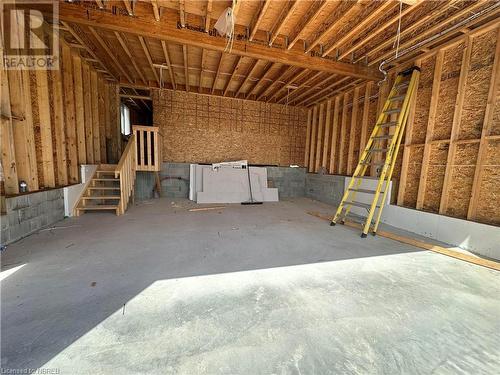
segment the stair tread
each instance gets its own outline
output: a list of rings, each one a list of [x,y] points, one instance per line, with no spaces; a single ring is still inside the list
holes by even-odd
[[[119,181],[119,178],[94,178],[93,181]]]
[[[120,190],[120,188],[118,187],[109,187],[105,186],[101,187],[95,186],[97,187],[91,186],[87,189],[96,190]]]
[[[110,210],[118,208],[118,205],[86,205],[88,206],[83,206],[78,208],[78,209],[83,210]]]
[[[82,199],[87,200],[91,200],[108,199],[112,199],[117,200],[115,199],[120,199],[120,195],[116,195],[112,196],[92,196],[82,197]]]

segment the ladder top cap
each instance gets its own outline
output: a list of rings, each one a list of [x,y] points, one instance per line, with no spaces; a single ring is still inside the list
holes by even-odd
[[[412,74],[414,70],[421,72],[421,68],[416,66],[411,67],[399,73],[402,75],[406,76]]]

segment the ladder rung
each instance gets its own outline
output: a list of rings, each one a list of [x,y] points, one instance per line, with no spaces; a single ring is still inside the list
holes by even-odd
[[[383,112],[386,114],[393,114],[401,112],[401,109],[399,108],[394,108],[396,109],[390,109]]]
[[[383,127],[397,126],[397,122],[396,121],[392,121],[390,122],[382,123],[377,126]]]
[[[350,205],[359,207],[364,208],[369,210],[371,208],[371,204],[364,203],[356,201],[352,201],[345,204],[345,206],[346,206]],[[378,205],[374,206],[377,207],[381,207]]]
[[[409,86],[409,82],[408,81],[404,81],[406,82],[403,82],[395,86],[396,90],[397,89],[405,88]]]
[[[370,194],[374,194],[377,192],[374,190],[366,189],[362,189],[352,188],[348,190],[351,191],[363,193]],[[382,193],[384,192],[379,192]]]
[[[370,149],[369,152],[386,152],[390,149],[384,148],[385,149],[379,148],[372,148],[374,149]]]
[[[399,95],[397,96],[396,96],[389,98],[389,101],[396,101],[405,100],[403,99],[407,96],[405,95]]]
[[[374,135],[373,140],[380,140],[391,139],[392,137],[392,135],[384,135],[380,136],[375,136]]]
[[[379,165],[383,165],[386,163],[384,162],[373,162],[370,161],[366,162],[361,162],[362,165],[372,165],[376,166]]]

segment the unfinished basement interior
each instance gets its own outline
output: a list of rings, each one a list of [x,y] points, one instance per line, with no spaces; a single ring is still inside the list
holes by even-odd
[[[4,0],[2,6],[1,133],[1,278],[1,372],[8,374],[429,374],[499,374],[500,362],[500,0],[202,0],[46,1]]]

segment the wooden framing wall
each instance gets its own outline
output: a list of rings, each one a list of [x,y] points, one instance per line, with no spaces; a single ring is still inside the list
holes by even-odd
[[[115,140],[119,135],[114,129],[119,128],[118,117],[107,116],[105,111],[117,106],[115,83],[109,82],[65,43],[61,40],[60,61],[60,69],[51,71],[43,70],[32,71],[6,70],[1,69],[1,118],[2,148],[1,156],[2,174],[2,195],[18,195],[20,181],[25,181],[30,192],[48,188],[58,187],[79,182],[79,164],[117,162],[119,155],[117,147],[119,142]]]
[[[416,100],[411,111],[403,147],[401,147],[394,173],[394,181],[397,186],[397,204],[403,206],[465,219],[499,225],[500,218],[500,28],[497,22],[455,39],[429,52],[412,63],[422,69]],[[324,126],[331,131],[316,134],[315,126],[308,127],[307,140],[311,143],[304,159],[309,162],[309,172],[318,172],[317,168],[312,168],[321,160],[327,160],[322,165],[326,173],[351,175],[374,124],[397,72],[407,66],[402,66],[391,71],[388,81],[379,87],[375,84],[364,82],[328,100],[309,109],[312,125],[321,119],[320,108],[326,105],[326,110],[333,114]],[[322,145],[331,151],[326,155],[317,154]],[[375,168],[370,171],[370,175],[375,176],[377,172]]]
[[[305,108],[266,103],[177,91],[152,89],[154,114],[153,123],[160,128],[163,135],[163,161],[178,162],[215,162],[246,159],[252,164],[260,164],[288,166],[292,164],[302,165],[304,161],[305,138],[307,122],[307,112]]]

